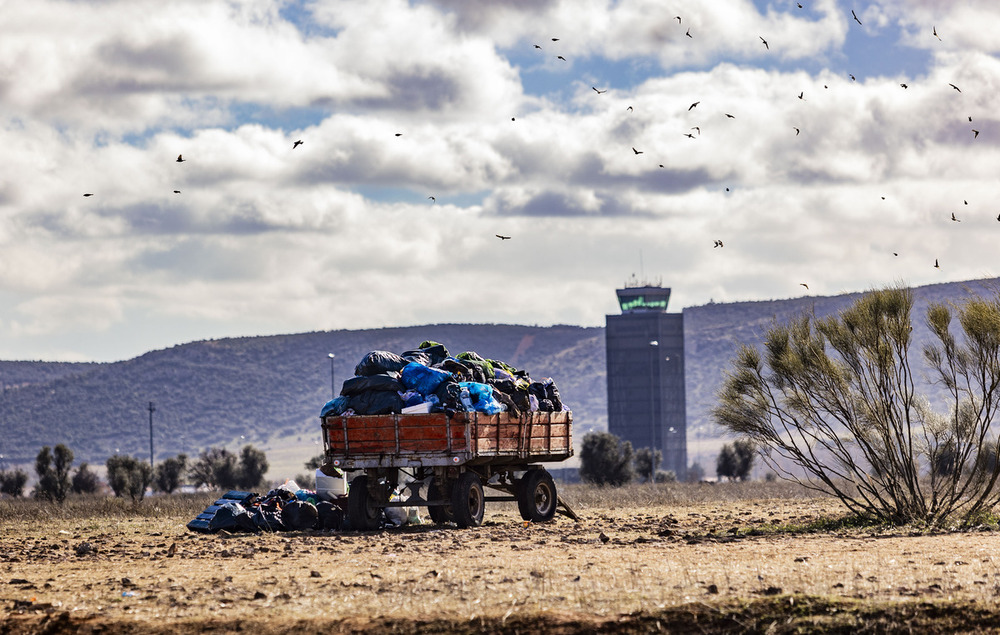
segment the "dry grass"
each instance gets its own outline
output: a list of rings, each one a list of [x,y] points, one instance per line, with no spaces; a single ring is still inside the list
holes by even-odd
[[[1000,588],[1000,541],[993,531],[930,535],[914,531],[840,525],[836,532],[806,533],[843,515],[835,500],[811,498],[773,483],[713,486],[636,486],[615,491],[573,486],[562,490],[583,518],[578,524],[560,516],[553,523],[525,526],[509,505],[488,506],[485,526],[470,531],[424,525],[365,534],[304,532],[266,535],[208,536],[187,532],[183,525],[209,500],[146,501],[147,511],[102,501],[89,516],[84,507],[47,514],[29,509],[35,502],[3,503],[15,516],[0,516],[0,593],[7,615],[0,619],[0,632],[65,631],[102,627],[137,632],[251,628],[260,633],[306,631],[495,632],[655,632],[658,626],[675,631],[730,632],[734,630],[821,631],[988,630]]]

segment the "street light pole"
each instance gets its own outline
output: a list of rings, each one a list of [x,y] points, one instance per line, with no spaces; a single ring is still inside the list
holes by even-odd
[[[335,370],[334,367],[335,354],[329,352],[328,356],[330,360],[331,364],[331,384],[332,398],[336,398]]]
[[[654,453],[659,448],[656,441],[657,433],[657,419],[655,415],[655,398],[654,400],[655,388],[654,361],[657,359],[659,348],[659,343],[656,339],[649,342],[650,350],[650,419],[651,423],[650,430],[651,437],[650,441],[651,445],[651,449]]]
[[[153,412],[156,410],[152,401],[150,401],[148,406],[149,414],[150,447],[150,464],[152,469],[154,466],[154,456],[153,433]]]

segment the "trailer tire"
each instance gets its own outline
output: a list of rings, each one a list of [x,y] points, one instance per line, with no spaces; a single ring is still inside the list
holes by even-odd
[[[453,521],[452,509],[450,505],[436,505],[434,506],[428,506],[428,512],[432,521],[437,524],[445,524]],[[447,492],[442,493],[436,483],[432,481],[428,488],[427,500],[432,500],[449,499]]]
[[[551,475],[543,468],[533,468],[528,470],[518,482],[517,495],[518,508],[522,519],[533,522],[545,522],[551,520],[555,514],[558,498],[556,487]]]
[[[382,511],[369,491],[367,475],[359,475],[351,483],[348,498],[348,520],[352,529],[361,531],[380,529]]]
[[[458,527],[463,528],[480,526],[484,517],[485,500],[481,480],[477,474],[467,470],[461,474],[453,486],[451,496],[452,503],[451,507],[454,521]]]

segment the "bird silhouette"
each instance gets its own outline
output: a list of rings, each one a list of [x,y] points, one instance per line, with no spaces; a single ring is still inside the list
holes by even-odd
[[[689,111],[696,107],[700,104],[700,101],[692,103],[689,107],[688,110]]]
[[[631,105],[627,107],[627,110],[631,112],[632,110],[633,112],[633,108]]]
[[[862,23],[858,17],[853,9],[852,8],[851,14],[852,12],[853,19],[860,25],[862,25]]]
[[[595,87],[591,86],[593,87],[591,88],[599,94],[602,94],[607,92],[607,89],[603,90],[600,90]]]
[[[632,149],[635,155],[638,155],[643,153],[645,151],[639,151],[633,147],[632,148]]]
[[[898,252],[893,252],[893,256],[896,257],[898,257]]]
[[[556,58],[559,59],[563,61],[567,61],[566,58],[560,55]]]
[[[808,284],[804,283],[800,283],[800,286],[802,286],[806,288],[807,290],[809,289]]]
[[[933,26],[932,30],[933,34],[937,39],[941,40],[941,39],[936,30],[936,26]]]
[[[715,240],[714,243],[715,243],[713,248],[719,248],[724,247],[723,241],[719,240]]]
[[[799,93],[798,97],[800,100],[804,100],[804,92],[805,91]]]
[[[181,192],[180,190],[173,190],[173,193],[178,194],[182,193]]]
[[[664,164],[658,164],[660,168],[665,168]]]
[[[980,132],[978,131],[980,130],[972,129],[972,131],[974,134],[974,139],[978,138]]]
[[[958,92],[960,93],[962,92],[961,89],[954,84],[952,83],[947,84],[950,86]]]
[[[800,133],[800,129],[797,127],[793,127],[796,132],[796,136],[798,136]]]
[[[394,135],[395,137],[399,137],[402,136],[403,133],[395,133]]]
[[[293,143],[293,150],[297,148],[298,146],[303,144],[303,142],[302,140],[298,140]]]
[[[853,74],[849,74],[849,76],[852,81],[856,81],[856,78]]]
[[[501,240],[508,240],[512,238],[510,236],[506,236],[499,234],[495,234],[496,237]]]
[[[678,23],[681,24],[682,20],[681,16],[675,16],[675,19],[677,19]]]
[[[700,127],[696,126],[695,126],[690,129],[695,130],[698,132],[699,136],[701,133]]]
[[[695,136],[693,134],[687,133],[683,133],[683,135],[689,138],[694,139],[695,139]]]
[[[900,85],[903,89],[907,89],[908,87],[909,86],[905,83],[901,83]]]
[[[962,222],[958,219],[957,219],[954,212],[952,212],[951,215],[951,220],[955,222]]]
[[[542,47],[540,45],[534,44],[534,48],[538,49],[542,49]]]
[[[551,38],[551,41],[555,42],[560,40],[560,38]]]
[[[938,261],[938,259],[935,259],[934,269],[935,268],[940,268]]]
[[[428,199],[432,200],[432,202],[436,202],[436,198],[433,196],[428,196]]]
[[[690,28],[688,28],[685,35],[690,38],[694,38],[693,37],[690,32]]]
[[[83,197],[89,197],[93,196],[93,193],[87,193],[83,194]]]
[[[759,36],[760,39],[765,46],[766,49],[769,50],[769,46],[767,40],[766,40],[761,36]]]
[[[725,113],[725,116],[728,118],[735,119],[735,116],[731,114],[727,113]]]
[[[183,162],[187,160],[183,159],[182,154],[179,154],[176,160],[176,162]]]

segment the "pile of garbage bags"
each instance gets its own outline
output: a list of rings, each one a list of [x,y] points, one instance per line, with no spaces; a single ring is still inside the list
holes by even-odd
[[[488,414],[507,412],[516,417],[525,412],[541,411],[548,412],[570,410],[562,402],[557,387],[551,378],[533,381],[526,371],[516,369],[502,361],[484,358],[471,350],[452,357],[445,346],[437,342],[425,341],[418,348],[398,354],[386,351],[371,351],[357,364],[354,376],[344,382],[340,395],[326,404],[321,411],[321,418],[330,415],[377,415],[397,413],[454,412],[480,412]]]
[[[229,492],[188,525],[191,530],[212,533],[222,530],[230,531],[267,532],[304,530],[308,529],[337,530],[344,528],[345,520],[344,510],[332,502],[318,499],[315,491],[300,489],[292,480],[262,496],[251,492]]]

